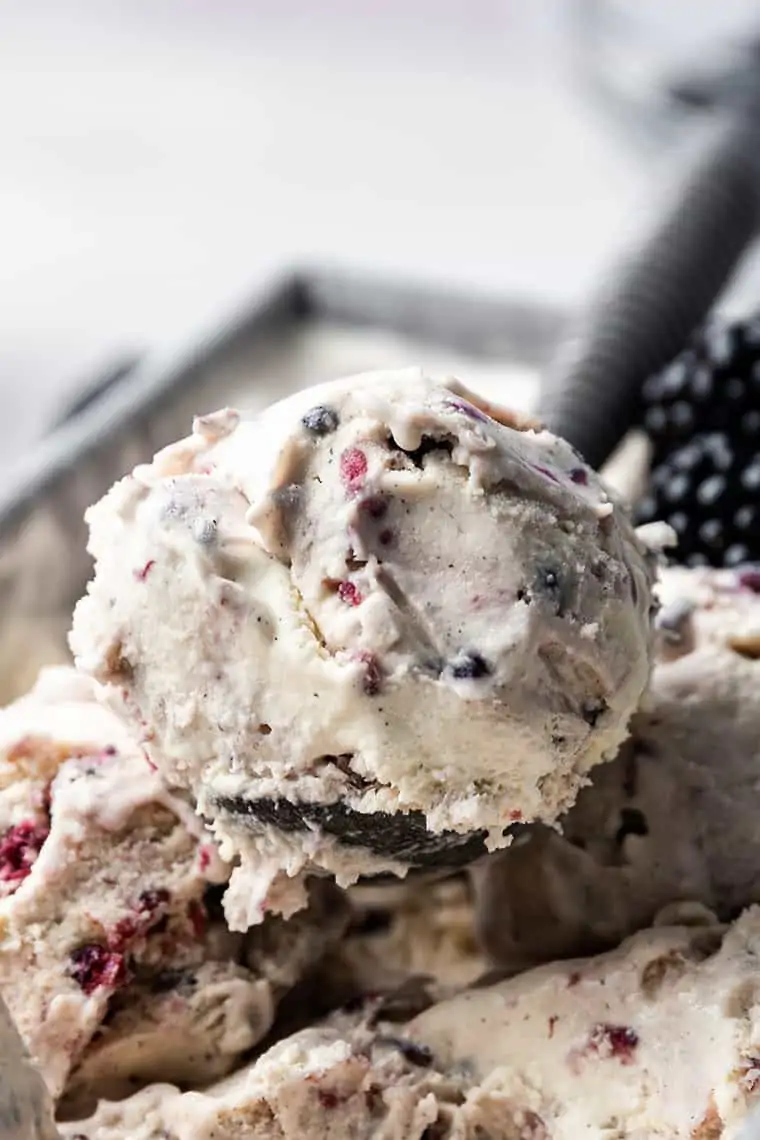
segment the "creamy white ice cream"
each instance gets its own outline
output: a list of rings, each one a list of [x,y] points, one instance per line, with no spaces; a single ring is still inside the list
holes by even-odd
[[[311,906],[287,926],[272,917],[245,936],[229,932],[220,916],[218,897],[229,873],[190,803],[170,792],[113,713],[95,700],[93,682],[69,669],[45,670],[29,695],[0,712],[0,991],[53,1097],[67,1106],[92,1103],[98,1094],[130,1092],[140,1081],[164,1079],[200,1084],[224,1075],[272,1027],[279,999],[341,934],[348,916],[335,888],[327,882],[313,884]]]
[[[590,769],[618,746],[648,677],[652,556],[596,477],[566,443],[475,398],[454,381],[437,382],[415,369],[352,379],[300,393],[247,422],[230,411],[196,420],[194,433],[124,479],[88,513],[96,575],[76,612],[71,642],[80,667],[105,682],[142,734],[146,750],[169,782],[190,788],[220,837],[224,854],[241,860],[227,895],[227,914],[235,928],[246,928],[269,910],[291,913],[304,899],[297,879],[304,867],[331,872],[343,886],[363,874],[405,870],[475,836],[498,848],[509,826],[523,820],[553,820],[573,802]]]
[[[632,724],[632,736],[616,760],[595,770],[592,785],[582,790],[574,807],[561,822],[562,834],[544,829],[474,868],[480,933],[494,960],[516,971],[559,956],[593,952],[648,924],[659,908],[681,900],[697,900],[728,920],[745,906],[760,901],[760,833],[758,829],[760,754],[760,573],[755,566],[732,570],[664,569],[656,591],[662,603],[657,619],[657,651],[650,689]]]
[[[307,1030],[277,1044],[257,1061],[206,1092],[181,1095],[167,1086],[146,1090],[131,1102],[102,1105],[95,1118],[80,1125],[90,1140],[158,1140],[325,1140],[376,1137],[386,1140],[483,1140],[654,1140],[736,1140],[760,1100],[760,1010],[757,975],[760,946],[760,911],[754,908],[727,929],[705,917],[696,925],[663,926],[636,935],[615,951],[599,957],[552,964],[495,985],[474,988],[430,1008],[404,1024],[358,1018]]]

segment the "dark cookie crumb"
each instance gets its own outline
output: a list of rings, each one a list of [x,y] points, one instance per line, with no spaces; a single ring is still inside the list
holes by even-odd
[[[378,1045],[384,1045],[396,1049],[410,1064],[420,1067],[430,1067],[433,1062],[433,1054],[429,1047],[397,1037],[382,1035],[376,1039]]]
[[[595,727],[601,715],[606,712],[608,707],[605,701],[601,700],[596,700],[585,704],[582,708],[581,713],[584,720],[591,728]]]
[[[623,807],[620,813],[620,823],[615,836],[615,841],[620,846],[629,835],[645,836],[649,834],[649,827],[645,816],[638,808]]]
[[[149,984],[150,991],[157,995],[182,988],[185,992],[192,992],[197,983],[194,975],[188,970],[168,968],[160,971],[151,980]]]
[[[686,960],[683,954],[677,950],[672,950],[648,962],[640,974],[640,988],[645,998],[650,1001],[655,999],[666,979],[675,979],[683,973],[686,967]]]
[[[363,790],[372,786],[372,782],[364,777],[353,769],[351,765],[354,758],[352,753],[339,754],[321,757],[318,763],[325,764],[323,763],[331,764],[335,767],[344,775],[351,786],[359,790]]]
[[[479,679],[491,674],[491,668],[482,655],[475,651],[463,651],[448,664],[452,675],[456,679]]]
[[[568,609],[571,596],[571,580],[557,568],[553,566],[543,566],[537,572],[533,584],[533,592],[547,599],[554,608],[557,617],[564,617]]]
[[[380,856],[389,856],[415,866],[463,866],[485,853],[485,831],[464,835],[449,831],[434,833],[428,830],[424,813],[417,811],[393,814],[383,812],[361,813],[338,801],[328,804],[296,803],[283,799],[264,799],[252,800],[228,796],[215,797],[215,808],[226,812],[255,829],[257,825],[272,826],[290,835],[316,828],[339,839],[344,846],[365,848]]]
[[[138,899],[137,908],[141,912],[153,915],[170,901],[170,892],[164,888],[153,888],[142,891]]]

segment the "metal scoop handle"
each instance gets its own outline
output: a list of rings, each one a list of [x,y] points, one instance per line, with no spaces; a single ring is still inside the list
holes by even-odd
[[[614,270],[561,347],[546,374],[539,403],[539,415],[552,430],[568,439],[593,467],[600,468],[636,420],[643,381],[674,358],[715,303],[760,226],[760,92],[727,113],[696,162],[678,185],[678,193],[645,239]]]

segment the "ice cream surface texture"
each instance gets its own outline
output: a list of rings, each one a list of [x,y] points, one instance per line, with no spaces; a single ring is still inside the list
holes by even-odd
[[[705,925],[657,927],[634,936],[618,949],[597,958],[552,964],[494,985],[473,988],[429,1008],[404,1023],[384,1021],[373,1015],[312,1028],[278,1043],[251,1066],[204,1093],[179,1094],[168,1086],[146,1089],[130,1102],[102,1105],[94,1118],[77,1126],[89,1140],[239,1140],[343,1140],[376,1137],[386,1140],[599,1140],[736,1140],[760,1098],[760,1008],[758,1004],[757,964],[760,953],[760,912],[755,908],[727,929],[705,919]]]
[[[475,397],[455,381],[436,381],[413,369],[336,382],[293,396],[247,422],[230,410],[197,419],[192,436],[166,449],[115,486],[88,514],[95,576],[76,611],[71,643],[80,667],[108,685],[142,735],[149,755],[171,785],[190,788],[229,854],[240,858],[225,904],[233,926],[245,929],[269,908],[289,913],[303,901],[294,877],[305,867],[329,871],[343,886],[363,874],[404,870],[478,837],[492,847],[505,844],[509,826],[523,820],[553,820],[573,802],[591,767],[615,751],[647,681],[653,556],[594,474],[565,442]]]
[[[672,568],[663,570],[656,591],[662,604],[657,616],[656,656],[650,689],[632,723],[632,735],[614,761],[599,768],[561,824],[562,834],[544,828],[475,868],[480,932],[495,961],[519,970],[555,957],[589,953],[612,944],[649,922],[661,907],[682,900],[697,900],[728,920],[749,904],[760,902],[760,835],[758,831],[760,750],[760,573],[756,566],[722,570]]]
[[[328,914],[317,896],[338,889],[326,882],[313,884],[311,906],[288,925],[271,918],[246,936],[230,933],[220,915],[218,897],[229,872],[189,802],[167,788],[112,712],[95,700],[93,682],[67,668],[45,671],[31,694],[0,712],[0,992],[53,1097],[69,1106],[92,1103],[98,1095],[119,1095],[160,1076],[182,1084],[203,1083],[225,1075],[272,1027],[279,998],[344,930],[340,904],[331,902]]]

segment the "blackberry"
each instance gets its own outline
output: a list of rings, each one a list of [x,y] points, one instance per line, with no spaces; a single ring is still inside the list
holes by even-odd
[[[673,561],[690,565],[734,566],[760,559],[760,313],[750,320],[728,324],[711,323],[695,335],[686,349],[664,371],[648,379],[642,389],[641,423],[651,441],[653,451],[650,485],[637,510],[637,522],[668,521],[679,538]]]
[[[303,427],[314,435],[323,436],[335,431],[339,425],[339,417],[336,411],[328,406],[318,405],[306,412],[303,416],[301,422]]]

